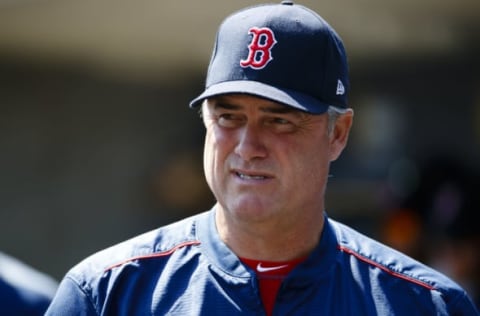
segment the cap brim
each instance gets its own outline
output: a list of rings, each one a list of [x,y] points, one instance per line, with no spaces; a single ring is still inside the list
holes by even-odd
[[[204,99],[225,94],[233,94],[237,93],[242,94],[247,94],[267,99],[287,105],[300,110],[314,114],[321,114],[326,112],[329,106],[329,105],[322,102],[317,99],[305,94],[286,89],[282,89],[259,82],[247,80],[241,80],[237,81],[231,81],[223,82],[210,86],[201,94],[190,102],[190,107],[193,108],[199,106]]]

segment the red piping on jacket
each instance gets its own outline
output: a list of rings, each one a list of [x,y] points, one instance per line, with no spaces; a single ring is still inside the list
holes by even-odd
[[[139,260],[167,256],[173,253],[177,250],[184,247],[194,245],[199,245],[200,241],[193,240],[195,241],[190,241],[179,244],[172,248],[165,251],[151,254],[147,255],[137,256],[130,258],[115,264],[108,267],[104,270],[105,272],[112,269],[127,263],[135,260]]]
[[[382,265],[372,260],[367,258],[352,250],[343,246],[339,245],[338,244],[338,249],[353,256],[362,261],[368,264],[372,265],[393,276],[416,284],[428,289],[429,290],[435,290],[435,287],[419,280],[413,278],[397,272],[393,271]]]

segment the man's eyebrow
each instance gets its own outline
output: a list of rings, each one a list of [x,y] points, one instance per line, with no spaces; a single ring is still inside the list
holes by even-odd
[[[228,102],[226,102],[218,101],[214,103],[214,109],[222,109],[233,110],[237,110],[242,108],[242,106],[233,104]]]
[[[283,114],[296,113],[301,111],[295,109],[288,106],[260,106],[260,110],[263,112],[277,114]]]

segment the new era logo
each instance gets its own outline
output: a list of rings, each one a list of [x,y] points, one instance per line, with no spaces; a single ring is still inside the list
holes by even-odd
[[[345,93],[345,88],[341,80],[339,78],[337,82],[336,95],[344,95]]]

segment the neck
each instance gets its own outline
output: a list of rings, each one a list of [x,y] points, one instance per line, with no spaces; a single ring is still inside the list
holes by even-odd
[[[283,218],[279,220],[272,219],[260,222],[248,221],[236,218],[230,213],[217,204],[216,209],[216,225],[221,238],[237,256],[250,259],[270,261],[289,261],[307,256],[318,244],[324,223],[324,219],[323,210],[312,213],[296,216],[287,220]]]

